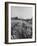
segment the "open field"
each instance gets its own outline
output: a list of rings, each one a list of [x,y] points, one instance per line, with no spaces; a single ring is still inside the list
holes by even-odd
[[[28,21],[28,22],[25,20],[26,21],[20,20],[11,19],[11,39],[25,39],[32,38],[32,21]]]

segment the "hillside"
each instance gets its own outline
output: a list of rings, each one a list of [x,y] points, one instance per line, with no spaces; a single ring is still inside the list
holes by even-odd
[[[17,39],[28,38],[32,38],[32,20],[30,19],[25,19],[24,21],[24,19],[12,18],[11,19],[11,33],[12,39]]]

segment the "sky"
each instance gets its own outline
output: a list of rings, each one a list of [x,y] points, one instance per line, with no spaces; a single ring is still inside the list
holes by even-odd
[[[11,6],[11,17],[16,17],[24,19],[28,19],[32,18],[32,7],[25,7],[15,6]]]

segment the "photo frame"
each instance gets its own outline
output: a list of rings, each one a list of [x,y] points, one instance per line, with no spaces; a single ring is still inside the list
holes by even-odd
[[[5,2],[5,44],[11,44],[24,43],[32,43],[36,42],[36,4],[34,3],[29,3],[17,2]]]

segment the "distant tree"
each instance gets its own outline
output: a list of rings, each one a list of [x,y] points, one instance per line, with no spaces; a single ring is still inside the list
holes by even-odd
[[[18,17],[15,17],[15,19],[18,19]]]

